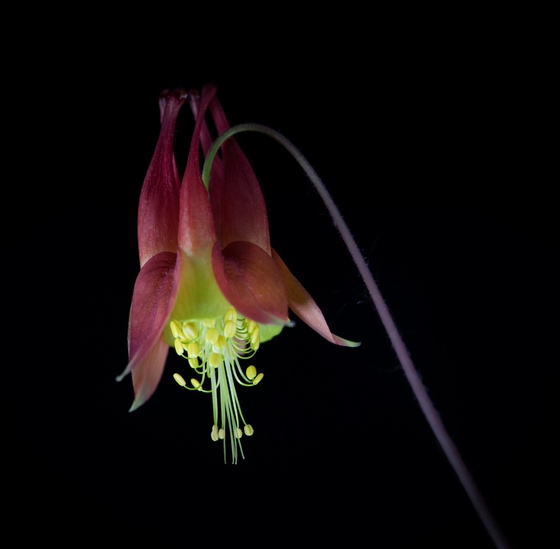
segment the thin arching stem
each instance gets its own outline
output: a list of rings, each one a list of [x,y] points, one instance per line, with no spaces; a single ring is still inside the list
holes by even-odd
[[[386,330],[406,377],[428,423],[471,501],[480,519],[498,549],[507,549],[509,546],[487,505],[453,441],[448,433],[425,388],[403,340],[367,264],[338,208],[324,184],[310,164],[297,148],[285,136],[270,128],[258,124],[248,123],[232,127],[218,137],[209,151],[203,169],[202,177],[207,189],[213,159],[222,143],[235,134],[244,131],[253,131],[268,135],[284,146],[300,165],[321,197],[354,261],[369,293],[382,323]]]

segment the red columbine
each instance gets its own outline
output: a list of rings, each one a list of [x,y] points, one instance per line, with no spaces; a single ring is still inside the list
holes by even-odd
[[[201,93],[165,92],[160,97],[161,127],[158,142],[141,191],[138,214],[138,242],[141,268],[134,286],[128,329],[129,363],[117,381],[132,373],[135,398],[130,410],[135,410],[150,398],[160,381],[170,346],[185,358],[194,375],[189,386],[180,374],[174,374],[175,380],[185,388],[212,393],[214,423],[211,433],[212,440],[230,439],[233,463],[237,460],[241,434],[252,435],[253,429],[243,418],[234,383],[254,386],[263,378],[252,364],[244,370],[240,360],[252,358],[260,344],[276,336],[289,321],[288,308],[326,339],[337,345],[354,346],[358,344],[332,334],[318,306],[271,247],[265,203],[255,175],[247,159],[233,138],[222,143],[222,155],[214,158],[208,191],[202,181],[199,151],[208,152],[212,139],[205,117],[208,110],[219,135],[230,128],[213,86],[204,86]],[[196,120],[185,172],[181,182],[174,158],[173,141],[178,112],[187,98]]]

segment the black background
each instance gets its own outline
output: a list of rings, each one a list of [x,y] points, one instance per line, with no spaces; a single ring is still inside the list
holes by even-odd
[[[16,121],[10,140],[16,152],[4,187],[8,325],[4,374],[8,407],[4,446],[7,518],[20,542],[39,539],[65,548],[114,542],[123,546],[182,547],[204,540],[213,546],[232,539],[244,544],[345,542],[383,548],[436,547],[494,547],[423,417],[360,278],[320,199],[293,159],[270,138],[248,133],[238,137],[260,180],[267,203],[273,245],[318,302],[335,334],[363,342],[359,349],[333,347],[301,323],[261,347],[254,363],[266,376],[258,388],[241,391],[242,407],[256,434],[243,442],[246,458],[236,465],[224,464],[221,446],[210,441],[210,397],[180,390],[170,375],[183,365],[171,352],[162,381],[152,400],[130,415],[131,380],[114,381],[127,363],[126,337],[129,305],[137,272],[136,209],[141,185],[158,136],[158,95],[163,89],[215,82],[230,123],[257,122],[279,130],[304,152],[333,195],[371,269],[437,410],[512,547],[545,547],[554,537],[557,454],[555,450],[558,349],[558,226],[553,187],[558,181],[544,169],[554,149],[543,133],[548,124],[548,74],[520,31],[496,34],[496,24],[417,26],[413,17],[360,25],[360,15],[327,24],[296,25],[291,18],[277,31],[268,16],[252,27],[237,23],[218,29],[192,22],[167,30],[172,14],[155,12],[152,23],[139,29],[125,19],[85,32],[87,16],[33,49],[24,62],[15,63],[5,114]],[[193,119],[185,106],[178,122],[176,149],[178,165],[184,167]]]

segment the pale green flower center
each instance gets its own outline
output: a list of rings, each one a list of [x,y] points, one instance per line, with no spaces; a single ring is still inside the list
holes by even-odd
[[[170,320],[170,329],[174,339],[174,346],[177,354],[187,359],[190,366],[197,376],[190,379],[190,387],[181,374],[175,373],[173,377],[178,384],[186,389],[195,390],[212,394],[213,422],[211,437],[213,441],[224,440],[224,461],[227,455],[226,438],[229,438],[233,463],[237,462],[238,450],[244,458],[241,442],[243,433],[250,437],[253,433],[253,427],[244,420],[236,390],[236,383],[249,387],[258,384],[264,376],[251,364],[244,372],[239,359],[249,359],[254,355],[260,344],[260,329],[258,324],[241,316],[232,308],[219,318],[191,321]]]

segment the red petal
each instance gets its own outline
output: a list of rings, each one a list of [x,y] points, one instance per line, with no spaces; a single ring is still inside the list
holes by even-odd
[[[289,308],[304,322],[323,337],[334,344],[353,347],[360,345],[360,343],[353,342],[332,334],[320,309],[302,285],[293,275],[276,252],[272,249],[272,257],[278,268],[284,282],[287,292]]]
[[[198,109],[197,116],[185,172],[182,183],[180,193],[179,236],[178,234],[179,245],[188,255],[195,256],[204,248],[210,248],[216,240],[216,236],[211,207],[207,190],[202,181],[199,150],[201,133],[204,128],[204,116],[209,103],[216,91],[215,86],[205,86],[202,91]]]
[[[151,396],[159,383],[167,355],[162,346],[162,333],[173,308],[178,290],[181,270],[180,260],[175,253],[163,252],[154,256],[142,267],[135,283],[129,319],[128,343],[129,347],[129,363],[123,372],[116,378],[119,382],[132,370],[135,393],[135,399],[131,411],[137,408]]]
[[[152,396],[160,382],[169,350],[169,346],[160,338],[144,357],[138,363],[132,372],[132,378],[135,397],[133,403],[128,412],[134,411],[147,401]]]
[[[219,231],[218,236],[223,248],[233,241],[246,241],[254,243],[270,254],[270,244],[268,220],[264,198],[256,176],[247,158],[235,140],[231,138],[223,143],[221,147],[222,156],[221,171],[212,169],[210,181],[210,197],[215,218],[221,222],[215,224]],[[214,97],[209,106],[215,125],[220,135],[230,127],[218,98]]]
[[[278,269],[270,256],[258,246],[252,243],[238,241],[230,244],[221,252],[218,244],[214,245],[212,260],[213,269],[218,285],[226,298],[236,310],[246,317],[262,324],[285,324],[289,322],[288,315],[288,301],[283,282]]]
[[[203,118],[203,122],[200,136],[202,149],[204,155],[205,157],[213,142],[213,138],[208,127],[208,125]],[[200,102],[200,95],[196,92],[189,93],[189,105],[196,121],[198,117]],[[219,155],[216,155],[213,162],[213,166],[221,166],[221,159]]]
[[[177,233],[179,217],[179,190],[180,184],[173,152],[173,140],[178,112],[186,97],[186,93],[176,92],[172,94],[161,95],[160,106],[162,113],[162,122],[158,142],[144,181],[139,201],[138,218],[138,242],[141,267],[145,264],[148,259],[160,252],[166,251],[175,252],[177,247]]]

